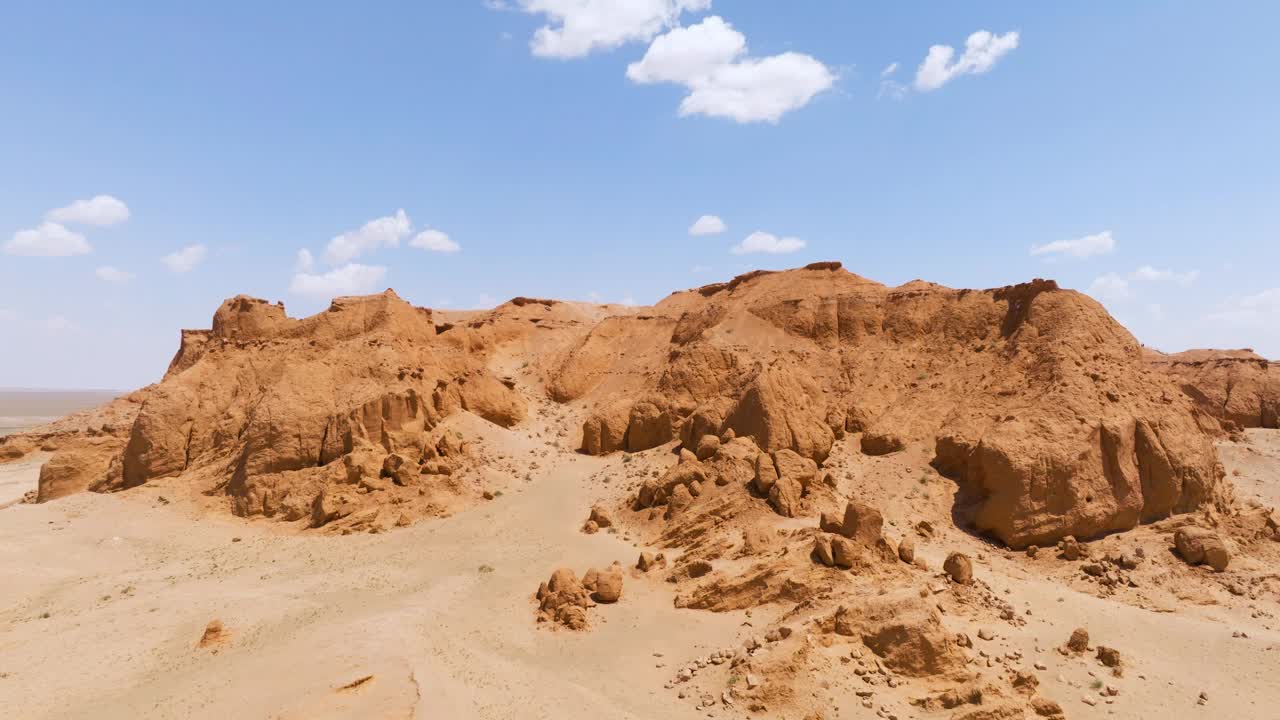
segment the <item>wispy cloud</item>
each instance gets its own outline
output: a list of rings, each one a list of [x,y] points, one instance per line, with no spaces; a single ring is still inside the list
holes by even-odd
[[[1105,231],[1100,233],[1070,240],[1060,240],[1041,245],[1033,245],[1029,253],[1034,256],[1067,257],[1082,259],[1099,255],[1108,254],[1114,251],[1116,243],[1110,231]]]
[[[189,272],[203,262],[207,255],[207,248],[201,244],[188,246],[163,257],[162,261],[171,272],[178,274],[183,274]]]

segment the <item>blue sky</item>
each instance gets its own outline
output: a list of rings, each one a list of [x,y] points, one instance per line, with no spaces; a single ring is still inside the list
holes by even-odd
[[[518,294],[651,303],[670,293],[759,267],[782,268],[830,258],[888,285],[921,278],[957,287],[991,287],[1043,276],[1096,295],[1144,342],[1163,349],[1251,346],[1280,358],[1280,86],[1274,80],[1280,7],[1273,3],[769,2],[762,0],[453,0],[448,2],[274,3],[17,2],[0,14],[0,386],[128,388],[158,379],[177,345],[179,327],[206,327],[220,300],[241,292],[281,301],[297,316],[321,310],[332,292],[394,289],[416,304],[462,308],[490,305]],[[722,220],[722,233],[692,235],[689,227],[706,214]]]

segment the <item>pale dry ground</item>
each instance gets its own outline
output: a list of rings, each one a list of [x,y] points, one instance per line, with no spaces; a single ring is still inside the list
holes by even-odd
[[[0,509],[21,501],[26,493],[36,489],[41,465],[50,457],[52,453],[36,452],[17,461],[0,464]]]
[[[539,467],[527,482],[516,478],[491,502],[387,534],[340,537],[295,534],[279,522],[241,520],[208,510],[212,502],[172,479],[115,495],[83,494],[43,505],[19,505],[0,511],[0,706],[8,718],[625,718],[742,717],[742,709],[702,710],[663,686],[681,665],[753,633],[746,614],[673,610],[671,588],[659,579],[627,578],[621,603],[592,609],[593,631],[578,634],[536,626],[532,593],[556,566],[602,566],[616,559],[630,565],[638,549],[616,534],[583,535],[578,529],[591,502],[623,490],[588,479],[620,462],[546,449],[545,428],[506,438],[511,457],[537,454]],[[965,547],[976,559],[977,574],[1019,609],[1033,611],[1022,628],[946,615],[949,628],[974,637],[975,653],[1020,650],[1026,666],[1043,661],[1041,694],[1061,702],[1070,718],[1271,718],[1280,703],[1280,639],[1272,603],[1259,603],[1260,615],[1224,595],[1188,591],[1197,603],[1170,599],[1145,608],[1098,597],[1062,579],[1071,567],[1046,555],[1031,563],[950,528],[919,550],[937,568],[948,548]],[[1223,445],[1223,459],[1241,494],[1265,497],[1280,485],[1277,433],[1252,432],[1249,446]],[[1126,660],[1126,676],[1114,679],[1096,663],[1055,652],[1076,626],[1088,627],[1094,642],[1120,648]],[[922,716],[906,702],[925,688],[909,683],[893,691],[877,687],[876,701],[904,718]],[[913,487],[886,504],[886,517],[905,517],[926,502],[947,503],[936,489],[928,499]],[[850,696],[832,699],[826,718],[874,718]],[[1127,543],[1160,553],[1168,538],[1146,527],[1125,536]],[[207,622],[222,620],[230,638],[213,648],[196,648]],[[850,458],[856,471],[888,478],[894,460]],[[1095,680],[1121,689],[1113,704],[1084,705]],[[720,690],[701,677],[685,687],[692,697]],[[996,632],[992,642],[977,639],[979,626]],[[342,687],[369,676],[373,679],[349,691]],[[1201,690],[1211,697],[1205,706],[1195,702]]]

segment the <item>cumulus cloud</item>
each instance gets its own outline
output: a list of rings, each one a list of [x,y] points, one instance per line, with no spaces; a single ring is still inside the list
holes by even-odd
[[[355,263],[349,263],[325,273],[299,272],[294,275],[290,285],[290,291],[295,294],[318,299],[329,299],[337,296],[367,294],[374,292],[381,283],[386,273],[386,268],[382,266],[371,266]]]
[[[690,227],[688,231],[689,235],[694,236],[703,236],[719,234],[727,231],[727,226],[720,217],[713,215],[703,215],[694,222]]]
[[[47,221],[40,224],[37,228],[18,231],[4,246],[4,253],[12,255],[42,257],[62,257],[89,254],[92,249],[84,236],[71,230],[56,222]]]
[[[95,274],[99,279],[112,283],[121,284],[126,283],[135,278],[134,274],[119,269],[113,266],[102,266],[95,269]]]
[[[780,238],[767,232],[757,231],[748,236],[739,244],[730,249],[733,254],[748,254],[757,253],[780,254],[791,253],[806,247],[805,241],[795,237],[784,237]]]
[[[740,123],[763,122],[776,123],[785,113],[804,107],[817,95],[832,87],[836,77],[823,63],[808,55],[792,52],[760,58],[749,57],[745,37],[719,16],[711,16],[692,26],[675,28],[654,39],[642,60],[628,65],[627,76],[634,82],[642,84],[666,83],[683,85],[689,92],[679,107],[680,116],[699,115],[732,119]]]
[[[203,245],[198,244],[185,247],[180,250],[163,257],[162,261],[172,273],[182,274],[191,271],[203,261],[207,254],[207,248]]]
[[[330,240],[324,253],[325,261],[331,265],[340,265],[356,258],[365,252],[384,247],[397,247],[402,239],[412,232],[412,224],[404,209],[399,209],[394,215],[378,218],[370,221],[358,229],[341,234]]]
[[[1180,272],[1158,269],[1148,265],[1144,265],[1129,273],[1122,275],[1114,272],[1105,274],[1095,279],[1086,292],[1090,295],[1103,300],[1126,300],[1135,295],[1134,283],[1160,283],[1169,282],[1185,287],[1192,285],[1199,277],[1199,271],[1195,270]]]
[[[1034,256],[1071,257],[1081,259],[1113,252],[1116,244],[1111,232],[1105,231],[1097,234],[1071,240],[1060,240],[1041,245],[1036,245],[1031,248],[1030,254]]]
[[[99,226],[108,226],[126,221],[130,216],[130,212],[125,203],[110,195],[99,195],[86,200],[78,200],[67,206],[49,211],[46,216],[47,221],[65,224],[79,224]]]
[[[932,45],[916,72],[915,89],[924,92],[936,90],[958,76],[969,74],[981,74],[990,70],[1000,58],[1018,47],[1020,33],[1013,31],[998,36],[984,29],[971,34],[966,41],[964,53],[955,59],[955,48],[945,45]]]
[[[461,248],[459,244],[442,231],[432,229],[428,229],[415,236],[409,243],[411,247],[437,252],[450,253],[458,252]]]
[[[518,0],[520,8],[527,13],[545,16],[549,23],[536,30],[530,44],[532,53],[538,57],[563,58],[582,57],[596,50],[611,50],[629,42],[648,41],[664,30],[677,24],[682,13],[704,11],[710,8],[712,0]],[[490,8],[505,9],[508,3],[494,3],[490,0]]]
[[[882,70],[880,74],[881,78],[886,78],[894,74],[898,69],[899,65],[896,61],[887,66]]]

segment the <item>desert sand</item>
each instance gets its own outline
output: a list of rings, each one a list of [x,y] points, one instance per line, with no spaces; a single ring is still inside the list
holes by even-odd
[[[386,297],[341,301],[319,320],[295,320],[259,301],[229,300],[208,331],[189,331],[164,381],[105,407],[10,439],[0,481],[23,501],[0,511],[0,706],[23,718],[673,718],[1273,718],[1280,699],[1280,528],[1280,434],[1261,413],[1214,413],[1214,385],[1233,370],[1222,364],[1168,369],[1094,306],[1069,291],[953,291],[923,284],[889,290],[825,266],[679,293],[653,309],[589,306],[519,298],[488,314],[428,314]],[[1219,571],[1174,543],[1193,531],[1228,561]],[[1258,406],[1273,407],[1268,365],[1249,359]],[[592,569],[621,573],[620,598],[608,596]],[[839,315],[873,304],[881,331]],[[1085,338],[1073,355],[1061,356],[1061,336]],[[1088,631],[1077,650],[1067,646],[1077,628]],[[1036,474],[1067,462],[1066,476]]]

